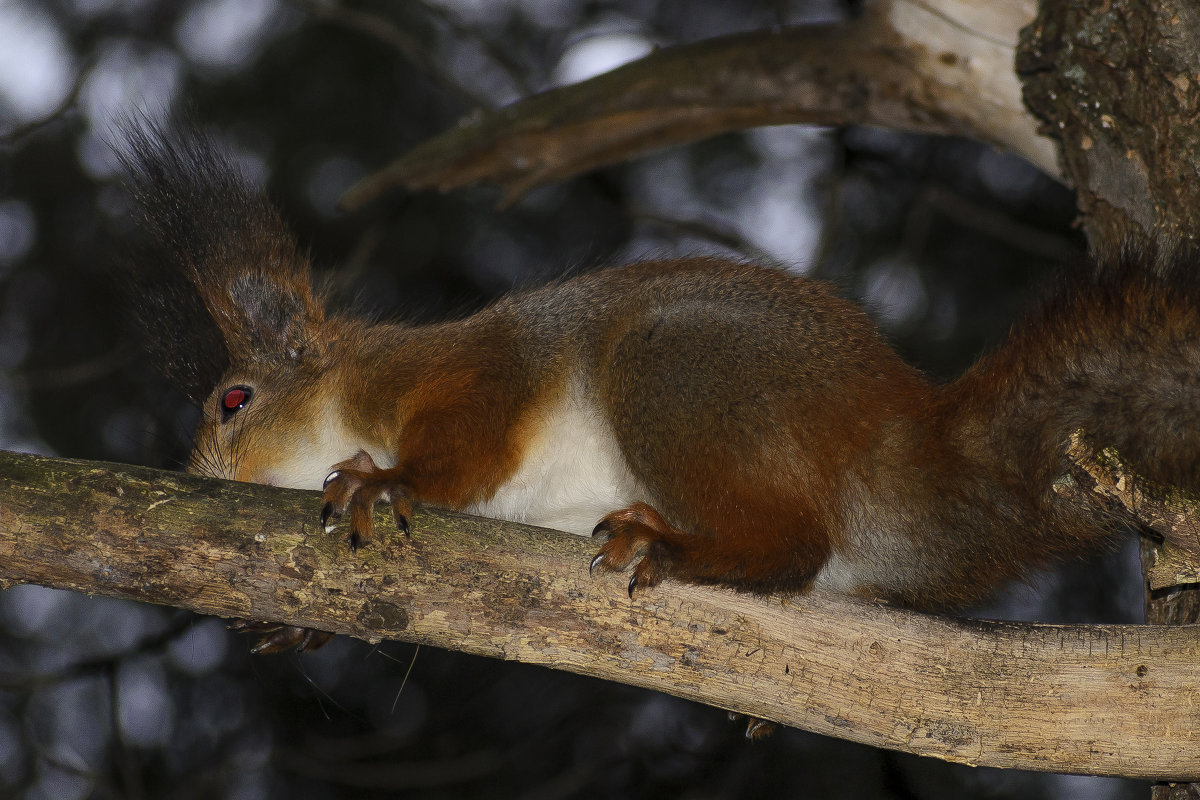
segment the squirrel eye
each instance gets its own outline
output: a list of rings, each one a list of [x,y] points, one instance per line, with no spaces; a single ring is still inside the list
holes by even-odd
[[[253,393],[251,388],[244,386],[237,386],[226,391],[221,400],[221,409],[222,422],[226,421],[234,414],[245,406],[249,401]]]

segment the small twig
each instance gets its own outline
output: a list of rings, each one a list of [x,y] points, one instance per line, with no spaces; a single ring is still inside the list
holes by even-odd
[[[87,56],[80,64],[73,83],[68,93],[59,104],[49,115],[18,126],[0,136],[0,147],[14,147],[22,140],[56,123],[75,111],[81,93],[92,68],[99,57],[95,52]]]
[[[1072,262],[1080,256],[1080,249],[1067,237],[1019,221],[1007,214],[988,207],[944,186],[928,185],[922,190],[917,203],[935,211],[963,226],[986,234],[1015,248],[1054,262]]]
[[[400,697],[406,685],[414,666],[420,651],[419,643],[414,650],[413,656],[404,675],[400,686],[397,691],[391,710],[394,713]]]

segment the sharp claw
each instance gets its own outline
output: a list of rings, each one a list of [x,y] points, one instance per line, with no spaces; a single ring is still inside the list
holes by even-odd
[[[603,552],[601,552],[594,557],[590,563],[589,568],[589,575],[594,575],[594,569],[605,560],[605,556]]]
[[[333,513],[333,506],[332,502],[326,502],[322,508],[320,516],[320,520],[323,527],[328,525],[328,521]]]
[[[754,741],[768,737],[775,729],[775,724],[766,720],[755,718],[751,718],[747,726],[745,737],[747,740]]]
[[[628,585],[628,594],[631,600],[633,597],[634,591],[638,584],[637,574],[634,574],[630,579]]]
[[[267,655],[283,652],[294,647],[296,643],[290,628],[280,628],[263,637],[249,649],[252,655]]]

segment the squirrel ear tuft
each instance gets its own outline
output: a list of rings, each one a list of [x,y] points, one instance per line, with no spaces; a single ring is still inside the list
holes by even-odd
[[[243,360],[261,360],[296,359],[314,342],[316,330],[323,321],[323,309],[313,301],[311,288],[307,283],[281,282],[278,275],[255,271],[235,278],[227,287],[229,301],[238,314],[231,319],[232,324],[241,325],[242,329],[236,332],[230,331],[226,336],[226,342],[235,342],[244,352],[234,351],[234,357]]]
[[[136,221],[143,237],[129,252],[125,263],[135,292],[148,295],[137,300],[141,316],[157,315],[159,320],[145,319],[147,334],[161,338],[156,357],[170,379],[180,381],[192,397],[203,391],[195,385],[206,383],[210,392],[217,378],[206,364],[201,372],[186,366],[182,377],[176,364],[196,361],[195,350],[218,351],[224,364],[292,360],[322,338],[317,333],[325,318],[323,302],[313,291],[310,266],[275,208],[209,137],[185,121],[160,124],[143,115],[120,125],[121,142],[116,148],[128,176],[127,185],[136,204]],[[208,324],[195,324],[197,305],[207,312]],[[177,326],[185,321],[195,332],[180,333]],[[165,337],[155,328],[177,328]],[[179,292],[179,283],[190,284],[188,292]]]

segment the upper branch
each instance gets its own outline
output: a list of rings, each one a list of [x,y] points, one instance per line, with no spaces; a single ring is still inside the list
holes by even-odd
[[[182,607],[203,613],[284,622],[370,639],[395,638],[557,668],[650,688],[841,738],[972,764],[1147,778],[1200,777],[1200,690],[1194,680],[1200,640],[1197,626],[1057,626],[948,620],[842,599],[808,597],[793,602],[668,583],[630,601],[617,577],[590,579],[586,569],[593,545],[581,537],[427,509],[415,517],[412,541],[395,541],[352,554],[336,535],[326,535],[317,522],[318,494],[128,467],[0,453],[0,581],[41,584]]]
[[[1053,176],[1057,171],[1050,142],[1037,134],[1033,120],[1025,111],[1012,65],[1018,29],[1035,15],[1033,5],[1023,0],[952,2],[945,0],[887,0],[870,4],[862,17],[839,24],[732,35],[660,51],[593,79],[538,94],[497,112],[479,114],[423,144],[349,190],[343,198],[345,207],[357,208],[392,187],[451,189],[485,180],[502,186],[507,204],[538,185],[659,148],[749,127],[794,123],[875,125],[931,133],[967,136],[1012,149]]]

